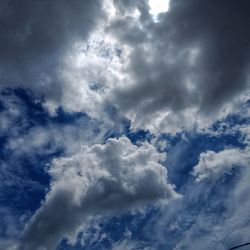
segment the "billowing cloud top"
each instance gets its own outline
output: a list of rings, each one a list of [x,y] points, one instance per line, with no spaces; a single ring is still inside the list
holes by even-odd
[[[226,172],[231,170],[234,167],[245,166],[249,166],[250,160],[249,152],[249,148],[247,146],[247,148],[243,150],[237,149],[227,149],[223,151],[221,151],[217,153],[210,151],[201,154],[200,156],[199,163],[194,167],[193,174],[196,178],[196,181],[200,181],[204,179],[214,177],[218,178],[219,177]]]
[[[167,181],[167,173],[165,168],[158,162],[162,159],[162,155],[158,153],[152,145],[146,143],[138,147],[134,145],[124,136],[119,139],[109,139],[106,144],[102,145],[98,144],[90,147],[83,147],[80,152],[70,158],[61,158],[54,160],[49,172],[53,179],[50,192],[48,194],[44,203],[36,213],[24,232],[23,242],[19,249],[31,250],[36,249],[54,249],[60,240],[64,237],[73,237],[81,227],[84,220],[87,216],[99,213],[120,213],[129,208],[133,208],[160,200],[167,201],[178,197],[173,188]]]
[[[226,185],[222,180],[232,181],[227,174],[237,172],[232,178],[235,185],[229,186],[234,200],[240,200],[239,196],[249,192],[249,187],[243,175],[249,176],[249,171],[245,166],[249,165],[249,87],[250,25],[249,0],[182,0],[158,1],[158,10],[150,0],[40,0],[1,0],[0,7],[0,155],[3,160],[0,164],[1,184],[0,201],[14,204],[15,218],[10,216],[9,206],[0,209],[0,217],[11,217],[10,228],[0,227],[0,232],[10,235],[8,240],[0,241],[0,248],[14,247],[20,250],[54,250],[66,238],[69,243],[80,237],[85,223],[94,217],[107,217],[144,208],[150,205],[173,201],[177,209],[165,205],[163,215],[149,222],[159,230],[155,234],[155,249],[179,249],[203,238],[196,225],[204,225],[203,220],[216,221],[226,206],[225,217],[238,221],[240,216],[230,210],[232,206],[224,187],[220,193],[216,192],[219,185]],[[20,188],[29,197],[28,189],[35,193],[36,198],[28,200],[22,211],[19,199],[10,202]],[[117,242],[111,240],[107,249],[140,245],[127,233],[127,238]],[[166,243],[165,234],[160,240],[159,228],[173,240]],[[211,193],[217,194],[210,206]],[[246,206],[244,213],[248,214],[250,206]],[[153,239],[148,234],[143,240]],[[249,231],[245,230],[242,235],[249,235]],[[246,221],[250,223],[246,214]]]

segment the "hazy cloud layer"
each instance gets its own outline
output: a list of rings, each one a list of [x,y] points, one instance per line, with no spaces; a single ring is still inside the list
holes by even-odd
[[[109,213],[120,213],[130,208],[135,208],[152,202],[156,202],[160,200],[167,201],[178,197],[173,188],[167,181],[167,170],[158,162],[162,159],[162,155],[158,153],[152,145],[146,143],[138,147],[132,144],[125,136],[119,139],[109,139],[105,145],[97,144],[91,147],[83,146],[80,152],[70,158],[61,158],[54,160],[49,172],[53,179],[50,190],[45,201],[29,223],[24,233],[22,244],[19,249],[31,250],[40,248],[49,249],[54,249],[60,240],[64,237],[74,237],[77,232],[88,216],[98,213],[104,214]]]

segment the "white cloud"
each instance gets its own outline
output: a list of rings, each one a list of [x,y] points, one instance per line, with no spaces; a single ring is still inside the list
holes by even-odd
[[[33,250],[42,247],[52,250],[63,237],[73,238],[88,216],[96,214],[113,214],[161,200],[170,200],[178,196],[167,180],[167,171],[161,164],[162,157],[149,142],[136,147],[127,138],[109,139],[106,144],[99,144],[110,129],[117,132],[118,122],[111,120],[106,107],[116,107],[120,115],[131,119],[131,129],[147,129],[156,134],[164,132],[176,133],[194,126],[206,127],[219,118],[233,111],[249,87],[249,47],[246,42],[249,38],[249,14],[244,1],[236,5],[229,3],[226,8],[220,1],[188,1],[176,0],[171,2],[171,7],[166,14],[168,1],[144,0],[113,1],[77,0],[73,2],[62,0],[36,2],[27,0],[24,4],[17,1],[3,0],[0,4],[0,30],[3,35],[0,47],[0,76],[3,87],[21,87],[29,89],[44,100],[43,104],[53,116],[58,107],[62,106],[67,112],[84,112],[103,123],[101,130],[97,137],[93,129],[80,123],[61,127],[49,124],[45,127],[39,126],[31,128],[20,137],[19,129],[26,128],[27,122],[21,109],[10,100],[5,103],[6,108],[1,114],[0,132],[12,134],[6,146],[12,153],[12,159],[24,154],[28,155],[43,150],[50,141],[52,147],[45,150],[49,153],[63,145],[67,157],[54,160],[49,172],[52,177],[51,187],[46,199],[27,226],[20,249]],[[249,145],[244,149],[227,149],[218,153],[210,151],[201,154],[198,165],[192,171],[198,183],[207,178],[216,178],[231,170],[235,166],[247,166],[250,160]],[[248,134],[245,141],[249,144],[249,126],[241,126],[241,131]],[[134,242],[121,241],[119,247],[133,246]],[[2,165],[6,176],[10,173],[7,165]],[[153,22],[151,14],[159,16],[158,22]],[[158,142],[159,147],[166,149],[168,145]],[[18,120],[20,128],[11,129]]]
[[[45,93],[45,105],[52,115],[58,106],[62,106],[67,112],[85,112],[92,117],[99,118],[100,114],[104,113],[106,98],[108,92],[113,88],[115,83],[119,80],[122,63],[119,53],[119,46],[114,41],[101,38],[101,32],[89,37],[89,41],[76,43],[62,58],[60,63],[57,67],[52,75],[48,75],[40,81],[42,85],[49,87]],[[61,90],[60,96],[55,92],[51,91],[55,86]]]
[[[169,7],[169,0],[149,0],[148,2],[150,9],[149,13],[152,15],[154,20],[157,21],[158,14],[163,13],[168,11]]]
[[[101,213],[101,214],[118,213],[162,200],[164,202],[178,197],[173,188],[167,181],[167,170],[158,162],[163,160],[163,155],[157,152],[155,148],[147,142],[139,146],[134,146],[125,136],[119,139],[109,139],[105,145],[97,144],[90,147],[86,146],[82,147],[79,153],[69,158],[63,158],[55,159],[49,171],[52,178],[51,189],[41,207],[35,214],[25,230],[22,244],[20,249],[31,250],[43,247],[46,249],[54,249],[58,242],[64,237],[73,237],[77,232],[89,215]]]
[[[233,167],[244,166],[248,167],[250,163],[250,152],[248,146],[245,150],[239,149],[226,149],[217,153],[212,151],[208,151],[200,154],[199,162],[194,168],[192,174],[196,177],[196,181],[198,182],[204,179],[209,178],[215,178],[219,177],[225,173],[230,171]]]
[[[174,249],[213,249],[224,250],[244,243],[249,242],[249,235],[250,231],[249,229],[250,215],[249,217],[250,202],[249,193],[250,189],[249,185],[250,167],[242,168],[241,174],[236,177],[237,181],[227,185],[224,183],[217,187],[218,192],[215,196],[214,191],[215,186],[209,186],[204,182],[200,182],[198,186],[194,186],[189,188],[190,195],[186,196],[185,200],[191,203],[197,202],[196,206],[199,207],[200,201],[203,199],[204,195],[206,200],[209,195],[213,195],[211,199],[207,200],[207,205],[200,207],[199,211],[194,212],[186,211],[182,211],[183,213],[184,221],[179,221],[179,225],[180,227],[186,222],[192,221],[193,223],[187,229],[182,232],[180,230],[180,239],[176,244]],[[181,211],[177,210],[175,213],[181,214]],[[222,197],[219,194],[222,190]],[[219,210],[215,210],[217,206]],[[211,214],[209,210],[209,209],[211,209]]]
[[[249,213],[250,205],[250,189],[249,180],[250,176],[249,159],[245,150],[238,155],[244,158],[239,162],[244,163],[245,159],[248,158],[246,167],[242,167],[238,169],[237,174],[223,178],[216,178],[225,173],[222,171],[231,171],[227,168],[203,178],[211,178],[209,182],[203,181],[195,182],[191,179],[181,188],[183,199],[174,201],[167,206],[156,216],[149,221],[143,233],[148,236],[155,245],[154,249],[158,249],[159,244],[163,249],[216,249],[221,250],[228,249],[234,246],[249,242],[249,229],[250,217]],[[228,166],[232,164],[238,156],[229,154],[230,151],[226,151],[227,157],[230,162]],[[239,154],[236,150],[233,152]],[[219,158],[220,151],[217,156]],[[225,156],[223,155],[226,164]]]

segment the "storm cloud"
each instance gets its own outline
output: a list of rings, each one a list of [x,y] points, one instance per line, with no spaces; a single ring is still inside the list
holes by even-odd
[[[156,23],[152,21],[152,17],[148,15],[139,7],[136,8],[141,12],[141,16],[135,20],[125,15],[118,18],[111,23],[109,29],[116,37],[130,49],[126,70],[127,76],[120,88],[114,89],[114,99],[117,104],[135,123],[135,127],[154,128],[155,124],[164,131],[178,130],[181,124],[189,126],[195,122],[199,122],[209,117],[213,119],[223,111],[231,108],[235,100],[249,88],[249,43],[250,33],[248,28],[250,21],[248,13],[249,5],[248,1],[208,1],[202,2],[197,0],[183,1],[170,1],[170,7],[168,12],[160,14]]]
[[[97,1],[77,1],[70,3],[65,1],[43,2],[26,1],[25,4],[14,1],[2,1],[2,7],[0,32],[4,34],[0,44],[1,58],[1,83],[30,88],[38,95],[44,97],[44,105],[53,113],[60,105],[69,111],[86,111],[90,116],[99,117],[103,112],[102,107],[108,104],[117,107],[122,114],[132,121],[132,127],[136,129],[142,128],[151,130],[155,133],[160,131],[174,133],[197,124],[203,127],[233,110],[249,87],[249,32],[248,28],[250,20],[248,13],[249,2],[245,1],[211,1],[201,2],[197,0],[183,1],[171,1],[168,12],[158,14],[157,23],[150,13],[150,7],[147,1],[106,1],[102,4]]]
[[[72,92],[74,85],[70,88],[71,83],[65,84],[64,78],[66,77],[62,66],[66,54],[75,47],[77,43],[85,41],[96,26],[104,17],[103,7],[99,1],[83,1],[77,0],[73,2],[64,1],[34,1],[30,0],[23,2],[12,0],[3,0],[0,5],[0,31],[2,35],[0,43],[0,54],[1,52],[0,67],[1,76],[0,83],[2,87],[20,87],[31,90],[39,97],[43,97],[48,106],[58,107],[65,98],[65,93]]]

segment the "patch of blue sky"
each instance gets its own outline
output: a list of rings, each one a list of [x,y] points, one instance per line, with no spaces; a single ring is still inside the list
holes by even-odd
[[[29,121],[31,125],[45,125],[49,123],[67,124],[71,124],[81,118],[89,119],[90,120],[86,113],[79,112],[69,113],[65,111],[62,107],[60,107],[56,110],[56,114],[53,116],[49,116],[48,112],[45,110],[42,104],[43,102],[42,98],[37,97],[35,100],[34,95],[34,94],[27,90],[21,89],[23,88],[20,88],[16,89],[10,90],[14,95],[22,101],[25,108],[26,108]]]
[[[219,135],[214,135],[210,133],[194,134],[190,134],[186,133],[184,141],[180,136],[176,144],[176,137],[173,146],[168,151],[168,158],[166,163],[168,167],[169,181],[177,186],[177,191],[183,195],[183,199],[172,206],[164,210],[161,216],[157,216],[149,223],[148,230],[148,235],[152,235],[152,228],[156,227],[157,232],[163,235],[159,238],[152,236],[151,241],[160,243],[154,249],[173,249],[178,243],[184,240],[187,235],[191,238],[199,240],[199,239],[208,238],[208,234],[212,237],[217,238],[222,242],[210,242],[211,248],[216,247],[220,244],[224,246],[230,245],[227,239],[219,236],[213,235],[213,230],[224,227],[225,232],[226,223],[236,211],[232,211],[234,200],[230,197],[241,181],[247,169],[234,166],[230,171],[226,173],[218,179],[206,180],[200,183],[196,183],[193,176],[190,175],[191,170],[198,162],[199,153],[209,150],[217,152],[229,147],[242,149],[246,146],[242,137],[237,129],[238,125],[243,125],[249,121],[248,118],[241,119],[239,115],[231,115],[223,121],[224,124],[231,123],[231,127],[236,128],[235,132],[230,134],[228,130],[223,133],[220,131]],[[237,239],[231,242],[231,246],[238,244]],[[159,221],[163,221],[165,220],[159,229]],[[239,222],[237,223],[243,223],[240,218],[236,218]],[[215,133],[217,128],[212,126]],[[191,244],[185,248],[190,249]],[[164,242],[163,239],[170,239]],[[193,244],[193,248],[198,247]]]
[[[103,84],[97,82],[93,82],[88,85],[91,90],[97,92],[103,90],[104,88]]]
[[[132,130],[131,127],[131,121],[121,116],[118,110],[113,106],[108,106],[106,110],[107,112],[108,118],[113,121],[116,126],[115,128],[113,127],[107,131],[104,137],[105,141],[110,138],[118,138],[122,136],[124,136],[128,137],[133,144],[137,144],[142,142],[147,141],[149,142],[154,136],[150,131],[141,129],[139,130]]]
[[[40,206],[41,202],[44,198],[49,188],[50,178],[46,170],[46,166],[54,158],[65,154],[63,145],[56,145],[52,138],[37,146],[33,146],[28,136],[32,129],[41,128],[46,131],[49,126],[55,127],[59,130],[68,125],[81,125],[94,127],[90,118],[85,113],[67,113],[61,107],[57,111],[56,116],[50,116],[46,110],[42,107],[42,99],[34,98],[34,94],[21,88],[15,89],[8,88],[3,90],[0,95],[1,104],[0,113],[0,117],[8,120],[8,127],[0,132],[0,154],[1,158],[0,167],[0,177],[1,181],[0,188],[0,211],[9,211],[9,217],[20,218],[25,215],[31,216]],[[7,235],[8,230],[4,230],[10,226],[11,221],[3,219],[7,216],[3,214],[0,220],[1,227],[0,230],[0,237],[4,238],[12,237]],[[13,222],[12,227],[23,228],[25,221],[18,221]],[[14,144],[14,146],[10,146],[13,141],[16,143],[21,138],[25,141],[20,144]],[[30,149],[23,151],[23,146],[26,146]]]
[[[185,137],[179,136],[178,141],[176,138],[174,145],[168,149],[168,155],[166,163],[168,170],[168,174],[170,182],[176,184],[177,190],[183,186],[188,180],[189,174],[194,166],[198,163],[200,153],[210,150],[215,152],[219,152],[227,147],[235,147],[244,148],[245,146],[244,142],[239,140],[239,136],[240,132],[234,134],[222,134],[219,136],[214,136],[210,134],[198,133],[194,133],[186,134]]]
[[[179,225],[163,232],[165,237],[172,240],[164,243],[160,242],[156,244],[157,239],[148,233],[150,227],[154,228],[157,223],[161,218],[157,210],[152,206],[142,217],[137,213],[114,217],[100,224],[98,230],[107,236],[94,241],[90,238],[85,239],[85,244],[81,245],[81,233],[75,247],[64,241],[59,245],[58,250],[97,249],[109,249],[114,242],[122,241],[127,230],[131,233],[132,240],[154,244],[156,249],[172,249],[176,242],[182,238],[184,233],[192,227],[196,221],[197,216],[208,217],[212,220],[222,220],[227,213],[227,201],[230,192],[242,176],[243,170],[236,167],[215,182],[211,183],[207,181],[200,183],[195,183],[194,178],[190,173],[192,169],[198,162],[200,153],[209,150],[217,152],[229,147],[245,148],[245,144],[241,132],[237,127],[249,123],[250,119],[239,112],[230,115],[223,120],[215,122],[209,131],[201,132],[196,130],[190,131],[185,131],[174,136],[163,134],[155,140],[166,140],[167,147],[158,150],[168,153],[166,163],[170,183],[174,183],[177,191],[183,194],[186,198],[178,203],[175,207],[178,213],[172,211],[173,217],[166,221],[166,226],[175,222]],[[56,157],[64,154],[64,148],[56,148],[48,151],[41,148],[39,152],[34,151],[17,157],[6,146],[16,132],[21,136],[36,126],[42,126],[46,129],[49,124],[57,125],[59,129],[66,125],[70,125],[84,122],[92,126],[91,120],[85,113],[67,113],[61,107],[57,111],[57,116],[50,117],[42,105],[42,100],[34,99],[33,95],[22,89],[6,89],[1,95],[0,114],[5,111],[5,100],[11,97],[22,112],[21,116],[14,117],[12,125],[6,133],[0,135],[1,148],[0,152],[1,160],[7,167],[1,167],[1,190],[0,199],[1,207],[9,210],[13,217],[19,217],[25,214],[31,215],[39,206],[44,197],[49,186],[50,178],[45,169],[46,164]],[[143,141],[152,141],[156,138],[147,130],[132,131],[130,121],[120,116],[118,111],[113,107],[107,107],[108,113],[115,126],[106,133],[104,140],[113,137],[127,136],[133,144],[137,144]],[[0,237],[6,236],[6,229],[10,223],[6,220],[1,222]],[[198,238],[205,234],[202,230],[196,233]],[[43,147],[53,147],[53,142],[50,142]],[[249,102],[243,105],[243,109],[248,109]],[[94,129],[96,134],[99,134],[98,125]],[[163,212],[171,214],[170,207]],[[93,234],[96,229],[90,228]],[[210,188],[204,189],[205,186]]]
[[[152,237],[150,241],[158,243],[157,244],[154,249],[173,249],[179,242],[184,241],[185,237],[188,235],[194,239],[208,238],[209,234],[213,233],[214,227],[222,225],[226,225],[226,222],[231,215],[232,206],[230,204],[231,194],[244,173],[241,169],[236,168],[229,174],[227,174],[215,182],[209,181],[201,183],[188,182],[185,186],[185,191],[183,188],[183,198],[162,211],[161,214],[148,223],[148,228],[143,232]],[[211,249],[216,246],[216,242],[211,242]],[[196,244],[192,245],[193,249],[200,249]],[[182,249],[190,249],[191,245]],[[226,244],[221,238],[221,243]]]
[[[242,111],[228,115],[225,119],[215,122],[208,131],[200,132],[195,129],[192,131],[184,131],[174,136],[163,134],[157,140],[166,141],[168,148],[158,150],[169,153],[165,163],[168,169],[168,174],[170,182],[175,184],[178,191],[189,179],[189,174],[194,166],[199,162],[199,156],[202,152],[211,151],[218,152],[226,148],[237,148],[244,149],[246,146],[245,141],[239,126],[250,124],[250,117],[246,116],[242,116]],[[248,104],[244,103],[241,108],[243,111],[248,108]]]
[[[149,220],[156,216],[159,211],[159,208],[149,206],[147,210],[143,212],[138,212],[130,213],[123,215],[112,217],[109,219],[105,219],[96,225],[87,229],[84,233],[79,233],[77,244],[73,246],[68,243],[66,239],[62,241],[60,245],[57,248],[57,250],[79,250],[77,249],[86,250],[95,250],[112,249],[112,245],[117,244],[122,241],[127,239],[136,242],[140,242],[140,246],[147,246],[151,245],[150,239],[147,235],[143,233],[144,228],[147,224]]]
[[[229,202],[231,194],[240,181],[246,169],[235,166],[228,172],[218,179],[214,180],[206,180],[200,183],[196,183],[193,176],[190,174],[194,166],[198,163],[200,153],[210,150],[218,152],[227,148],[245,148],[244,140],[238,127],[249,123],[249,117],[243,117],[239,112],[230,115],[221,121],[216,122],[208,131],[199,131],[195,129],[192,131],[185,131],[174,136],[163,134],[157,139],[166,140],[168,146],[164,151],[169,154],[165,163],[168,169],[168,175],[170,183],[174,183],[177,191],[183,195],[183,199],[163,210],[162,214],[155,213],[153,208],[146,213],[144,218],[141,218],[137,215],[126,215],[111,219],[101,226],[99,230],[109,237],[93,243],[87,240],[82,247],[79,242],[76,247],[67,248],[66,242],[63,242],[65,249],[109,249],[108,245],[112,242],[118,242],[123,240],[126,230],[130,230],[132,239],[138,241],[145,242],[152,245],[154,249],[173,249],[183,238],[190,229],[197,239],[204,237],[211,230],[202,225],[194,229],[197,222],[197,218],[203,218],[215,224],[223,224],[225,220],[230,214],[230,206]],[[123,130],[109,135],[110,136],[118,137],[125,135],[135,144],[146,140],[150,141],[155,137],[147,131],[131,131],[129,122],[125,121]],[[159,232],[154,231],[162,217],[165,219],[164,231],[161,227],[160,232],[165,240],[164,242],[155,236]],[[164,214],[170,214],[170,216],[166,219]],[[225,126],[224,130],[220,129],[222,125]],[[230,129],[234,129],[233,133]]]

